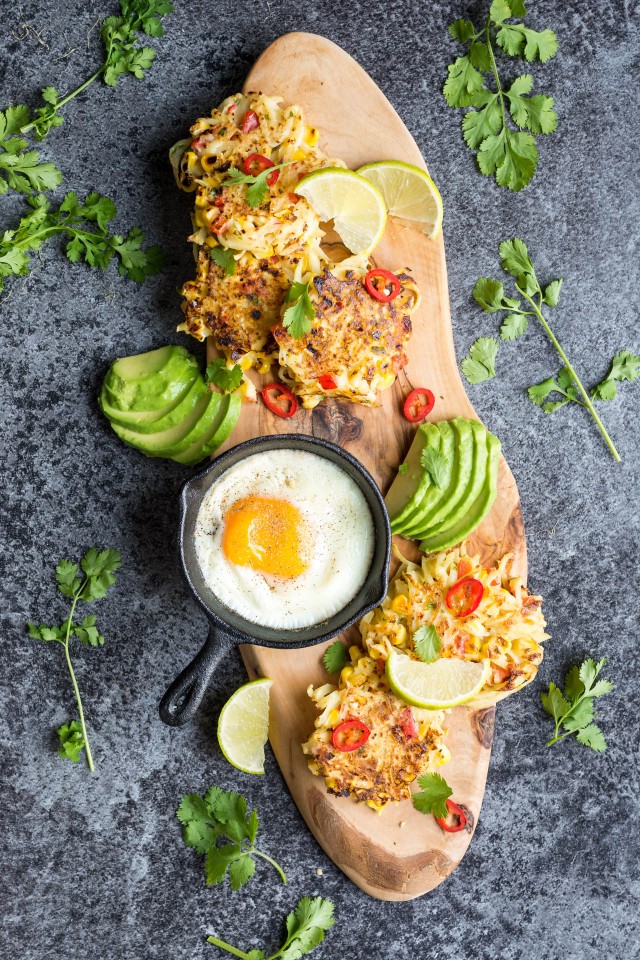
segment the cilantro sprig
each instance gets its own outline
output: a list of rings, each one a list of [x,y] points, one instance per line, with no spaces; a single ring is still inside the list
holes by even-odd
[[[319,897],[311,898],[303,897],[298,903],[293,912],[289,913],[286,919],[286,938],[281,947],[267,958],[264,950],[256,949],[245,952],[212,935],[207,938],[207,942],[242,960],[290,960],[296,960],[309,953],[324,940],[324,933],[334,925],[333,904],[330,900]]]
[[[231,276],[235,275],[237,265],[234,250],[221,246],[209,247],[209,253],[210,259],[218,265],[224,268],[225,276]]]
[[[441,651],[441,639],[436,629],[433,625],[422,625],[413,635],[413,644],[415,652],[422,661],[426,663],[433,663],[438,659]]]
[[[346,666],[349,660],[349,657],[346,646],[339,640],[335,640],[326,650],[322,658],[323,665],[329,674],[340,673],[342,669]]]
[[[256,809],[247,817],[247,806],[245,798],[234,792],[211,786],[202,797],[196,793],[184,795],[175,815],[183,826],[183,843],[206,856],[206,885],[220,884],[228,874],[233,891],[242,888],[255,873],[255,857],[259,857],[272,864],[286,885],[286,875],[278,863],[255,845],[259,822]],[[219,845],[218,840],[226,841]]]
[[[448,463],[446,458],[441,451],[430,447],[425,447],[422,452],[420,458],[421,465],[428,474],[434,486],[441,488],[445,481]]]
[[[38,250],[49,238],[63,235],[66,239],[66,256],[74,263],[82,260],[92,267],[104,269],[114,257],[118,260],[120,274],[138,282],[158,272],[163,264],[162,250],[159,246],[142,247],[144,236],[139,228],[131,228],[126,236],[110,233],[108,226],[118,212],[113,201],[93,191],[82,203],[74,192],[68,192],[60,205],[55,209],[41,193],[26,199],[29,209],[15,229],[5,231],[0,238],[0,291],[4,285],[4,278],[14,275],[25,275],[29,272],[30,262],[29,252]]]
[[[115,550],[102,550],[90,548],[78,564],[66,559],[60,561],[55,568],[55,573],[58,591],[71,602],[69,617],[59,626],[37,625],[31,621],[27,625],[28,635],[45,643],[56,642],[62,646],[76,699],[79,719],[62,725],[57,731],[60,742],[59,756],[77,763],[82,749],[86,750],[86,758],[90,771],[94,771],[94,766],[85,723],[82,700],[70,656],[69,645],[71,637],[75,636],[84,646],[101,647],[105,642],[96,625],[96,615],[88,615],[77,625],[73,620],[77,604],[81,602],[88,603],[104,598],[116,579],[115,575],[121,564],[120,554]]]
[[[454,108],[473,108],[464,114],[462,122],[463,137],[468,146],[477,153],[478,166],[483,175],[494,176],[500,186],[519,191],[531,181],[538,163],[537,135],[554,133],[557,123],[553,98],[543,94],[532,96],[533,78],[529,73],[520,74],[506,87],[501,80],[496,59],[497,46],[505,55],[544,63],[554,56],[558,48],[556,37],[552,30],[535,31],[519,23],[506,22],[514,18],[525,18],[526,12],[524,0],[493,0],[484,25],[477,29],[471,20],[459,19],[449,27],[450,35],[462,44],[469,44],[468,54],[457,58],[448,68],[448,75],[443,91],[447,103]],[[489,86],[490,79],[485,75],[490,75],[494,89]]]
[[[247,203],[253,208],[259,207],[264,201],[269,192],[268,178],[270,178],[274,172],[279,170],[288,165],[294,161],[289,161],[278,165],[274,165],[267,168],[255,175],[247,174],[233,166],[227,171],[223,183],[227,183],[232,185],[241,184],[247,184],[248,188],[246,194]]]
[[[205,382],[212,383],[224,392],[231,392],[237,389],[243,381],[243,373],[241,367],[237,364],[229,368],[223,358],[219,357],[207,365],[205,375]]]
[[[173,4],[167,0],[119,0],[120,15],[106,18],[102,23],[100,33],[104,49],[104,59],[100,67],[77,87],[63,96],[54,86],[48,86],[41,90],[44,106],[36,109],[33,119],[24,118],[21,133],[34,131],[37,140],[43,140],[53,127],[60,126],[64,122],[59,110],[101,77],[108,86],[115,86],[120,76],[130,73],[141,80],[155,59],[155,49],[141,44],[139,34],[159,38],[165,33],[162,18],[173,12]]]
[[[292,283],[285,297],[285,302],[293,304],[284,311],[282,323],[293,338],[298,339],[306,335],[311,329],[313,320],[315,316],[315,310],[309,292],[311,280],[306,283],[296,282]]]
[[[436,773],[429,773],[418,777],[418,783],[422,790],[413,795],[412,799],[413,805],[417,810],[425,814],[432,814],[438,818],[446,819],[448,815],[446,800],[453,795],[453,791],[442,776]]]
[[[27,141],[18,135],[22,126],[28,122],[30,109],[22,104],[0,112],[0,196],[10,189],[25,193],[55,189],[62,181],[62,173],[52,162],[41,162],[37,151],[28,149]]]
[[[621,459],[594,406],[594,401],[611,400],[616,395],[618,382],[637,380],[640,376],[640,357],[627,350],[620,351],[612,360],[607,376],[588,393],[542,312],[543,307],[555,307],[558,303],[563,282],[560,277],[543,286],[538,279],[526,245],[520,238],[502,241],[499,247],[502,268],[515,279],[516,296],[506,296],[503,282],[487,277],[478,278],[473,290],[473,298],[486,313],[507,313],[499,330],[502,341],[513,341],[527,332],[530,317],[536,317],[561,358],[563,365],[558,374],[528,388],[529,399],[545,413],[550,414],[572,402],[587,409],[595,421],[615,460]],[[495,362],[500,344],[494,337],[483,337],[473,343],[468,357],[462,359],[461,369],[469,383],[476,384],[492,378],[495,374]]]
[[[606,751],[606,740],[600,728],[593,721],[596,716],[593,700],[612,691],[615,686],[608,680],[602,679],[595,681],[606,662],[606,658],[597,662],[592,659],[585,660],[580,667],[576,665],[570,668],[565,679],[564,692],[551,681],[548,691],[540,693],[543,708],[554,719],[555,727],[554,736],[548,741],[547,746],[551,746],[569,736],[575,735],[578,742],[598,752]],[[560,733],[561,727],[565,732]]]

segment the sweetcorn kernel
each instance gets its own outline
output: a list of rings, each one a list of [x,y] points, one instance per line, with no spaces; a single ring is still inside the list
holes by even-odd
[[[318,142],[319,138],[319,132],[318,128],[307,126],[304,138],[307,144],[311,146],[315,146]]]
[[[340,676],[340,684],[346,684],[349,679],[354,673],[354,668],[351,666],[345,666],[342,670]]]
[[[360,647],[356,645],[352,645],[349,649],[349,655],[352,661],[355,663],[358,661],[362,653],[362,651]]]
[[[306,155],[304,151],[301,149],[297,149],[293,154],[292,159],[295,161],[299,161],[304,159]]]
[[[240,368],[245,371],[250,369],[252,365],[252,361],[250,357],[244,357],[240,362]]]
[[[392,644],[396,646],[400,645],[405,642],[407,636],[407,632],[405,627],[401,624],[397,624],[392,632],[390,632],[390,639]]]
[[[408,598],[403,594],[399,594],[392,600],[391,607],[394,612],[401,614],[406,614],[409,609],[409,605]]]
[[[339,719],[339,711],[336,709],[332,709],[329,714],[327,718],[327,722],[329,726],[333,726],[338,723]]]

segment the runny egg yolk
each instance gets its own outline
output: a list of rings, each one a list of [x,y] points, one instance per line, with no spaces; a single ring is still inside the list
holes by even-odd
[[[225,513],[222,546],[224,554],[229,561],[239,566],[248,566],[257,571],[286,578],[293,578],[301,574],[307,567],[300,555],[300,528],[304,521],[300,511],[289,501],[260,496],[248,496],[235,502]]]

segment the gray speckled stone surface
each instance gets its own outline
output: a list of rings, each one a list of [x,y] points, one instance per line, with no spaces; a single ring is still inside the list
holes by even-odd
[[[6,960],[190,960],[215,956],[202,937],[209,930],[245,947],[276,944],[282,917],[302,894],[332,896],[338,924],[314,955],[320,960],[414,960],[629,959],[640,955],[637,726],[638,386],[627,385],[601,410],[624,460],[615,465],[589,418],[576,408],[545,418],[528,402],[523,389],[557,370],[556,356],[538,329],[500,353],[498,378],[469,392],[482,419],[500,436],[521,492],[528,536],[531,587],[544,593],[551,637],[541,674],[544,684],[585,654],[606,655],[618,690],[601,707],[610,750],[598,756],[570,742],[548,751],[549,722],[538,705],[540,682],[500,705],[485,804],[472,847],[459,869],[435,893],[401,905],[374,903],[349,883],[316,845],[291,800],[271,755],[265,778],[244,778],[225,763],[216,746],[213,721],[224,699],[245,677],[238,658],[228,657],[195,725],[174,731],[158,722],[157,703],[168,682],[197,648],[206,627],[179,575],[174,549],[175,494],[185,474],[175,463],[147,460],[120,445],[98,413],[94,396],[110,360],[172,340],[180,306],[176,288],[191,270],[186,234],[190,199],[174,189],[165,151],[196,117],[238,86],[252,61],[278,34],[300,28],[328,35],[356,57],[390,98],[417,140],[444,197],[446,242],[455,339],[460,357],[478,333],[494,333],[498,325],[475,307],[469,295],[476,276],[497,273],[497,243],[516,232],[527,240],[543,278],[566,278],[555,322],[569,355],[589,383],[601,378],[613,353],[625,346],[637,352],[638,204],[637,21],[628,2],[531,3],[531,26],[556,28],[562,55],[531,72],[557,101],[559,132],[542,140],[539,172],[531,188],[515,196],[479,175],[459,133],[460,114],[446,108],[439,90],[456,47],[445,32],[449,22],[486,5],[460,2],[249,3],[221,0],[216,4],[178,3],[148,80],[124,79],[114,91],[98,84],[72,104],[42,150],[63,169],[67,189],[98,189],[116,199],[121,227],[138,224],[169,252],[165,272],[142,285],[68,263],[56,241],[43,249],[28,278],[9,282],[2,300],[2,643],[0,954]],[[50,619],[63,610],[51,586],[51,563],[95,543],[120,548],[124,562],[117,588],[97,611],[108,641],[103,651],[79,650],[76,661],[94,745],[96,774],[57,759],[52,731],[75,709],[62,656],[21,633],[27,617]],[[95,4],[3,3],[0,48],[1,103],[34,101],[42,84],[71,88],[99,62]],[[182,845],[173,812],[180,794],[212,783],[242,789],[261,812],[263,843],[285,863],[291,882],[283,888],[265,867],[244,894],[204,887],[202,863]],[[14,222],[22,201],[1,198],[3,228]],[[48,49],[23,33],[22,23],[34,25]],[[354,109],[345,91],[345,123]]]

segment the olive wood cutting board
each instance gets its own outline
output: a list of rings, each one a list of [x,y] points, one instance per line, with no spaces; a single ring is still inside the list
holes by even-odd
[[[322,779],[311,774],[300,746],[312,730],[317,710],[305,690],[328,680],[321,663],[323,645],[290,651],[247,646],[240,649],[250,677],[272,677],[269,741],[296,804],[318,842],[341,870],[371,896],[385,900],[410,900],[436,887],[456,868],[469,846],[481,807],[490,755],[495,707],[475,711],[462,707],[451,711],[446,722],[452,759],[443,771],[457,801],[469,812],[467,829],[453,835],[442,831],[433,817],[418,813],[409,802],[389,805],[380,815],[361,803],[328,795]],[[225,448],[258,435],[292,432],[307,433],[339,443],[364,463],[385,493],[411,443],[415,428],[402,415],[403,398],[415,386],[428,386],[437,396],[431,420],[476,416],[459,377],[453,343],[443,237],[431,241],[417,231],[389,222],[382,241],[373,253],[376,264],[392,270],[409,266],[424,298],[413,318],[413,336],[408,346],[409,362],[393,387],[381,394],[381,406],[372,409],[344,401],[324,401],[311,412],[300,408],[293,419],[278,419],[261,402],[244,405],[239,422]],[[370,77],[347,53],[326,38],[306,33],[291,33],[275,41],[257,60],[245,81],[244,90],[282,96],[285,103],[301,104],[308,123],[320,129],[320,146],[329,156],[343,159],[352,170],[374,160],[399,159],[427,169],[419,149],[397,113]],[[526,577],[526,546],[519,498],[514,479],[504,459],[500,465],[498,494],[493,508],[469,542],[487,563],[512,550],[517,572]],[[258,387],[275,377],[252,375]]]

